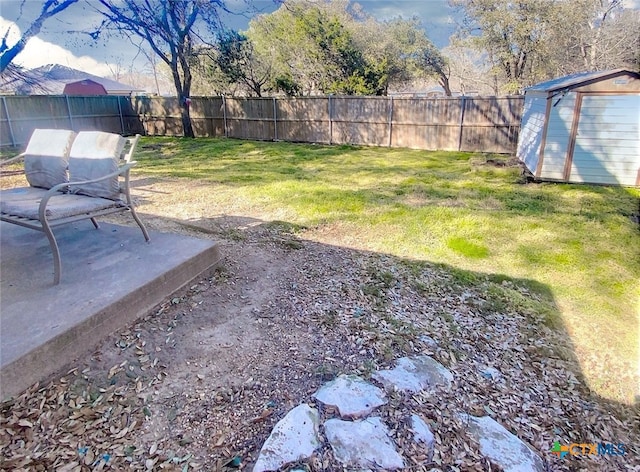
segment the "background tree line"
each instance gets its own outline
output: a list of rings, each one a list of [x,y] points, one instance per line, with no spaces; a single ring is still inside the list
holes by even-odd
[[[347,0],[286,0],[275,13],[255,17],[245,32],[223,31],[218,34],[216,43],[202,48],[198,53],[198,90],[205,94],[213,87],[216,93],[256,96],[282,94],[291,96],[321,94],[385,95],[390,91],[415,88],[415,83],[438,83],[449,97],[452,92],[494,94],[520,93],[525,87],[544,80],[577,72],[601,70],[623,67],[638,71],[640,67],[640,11],[623,8],[623,0],[521,0],[517,2],[494,0],[448,0],[457,9],[461,21],[448,47],[438,49],[430,39],[419,18],[378,21],[366,14],[358,4]]]
[[[378,21],[364,12],[359,4],[346,0],[286,0],[274,13],[257,16],[250,21],[248,31],[220,31],[215,44],[205,46],[198,52],[198,89],[204,92],[213,85],[217,93],[256,96],[279,94],[291,96],[327,94],[364,95],[386,95],[390,90],[406,87],[415,80],[430,79],[440,82],[450,96],[448,63],[442,52],[434,45],[421,25],[419,18]]]
[[[450,0],[450,4],[454,6],[461,12],[464,19],[456,35],[452,39],[454,43],[464,45],[483,55],[488,72],[495,78],[495,93],[510,93],[519,92],[525,87],[544,80],[577,72],[624,68],[640,70],[640,11],[623,8],[623,0],[522,0],[515,2],[504,2],[493,0]]]
[[[449,96],[452,92],[493,94],[518,93],[525,87],[542,80],[575,72],[623,67],[638,70],[640,66],[640,11],[623,8],[623,0],[521,0],[513,2],[498,0],[448,0],[462,19],[448,47],[440,49],[435,46],[418,18],[379,21],[366,14],[358,3],[347,0],[273,0],[281,6],[273,13],[254,16],[245,32],[229,30],[220,20],[220,11],[228,11],[226,0],[99,0],[89,3],[104,20],[88,32],[90,40],[96,40],[105,34],[138,38],[141,50],[150,50],[169,73],[177,95],[181,100],[185,135],[192,136],[188,105],[191,94],[260,96],[277,94],[291,96],[322,94],[385,95],[389,92],[416,89],[415,83],[438,83]],[[78,0],[45,0],[40,15],[14,45],[8,43],[9,30],[4,32],[0,46],[0,75],[15,74],[16,69],[11,63],[30,38],[38,33],[44,21],[74,4]]]

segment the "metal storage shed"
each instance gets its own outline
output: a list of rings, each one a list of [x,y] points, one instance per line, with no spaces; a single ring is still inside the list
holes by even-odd
[[[103,85],[97,82],[90,79],[86,79],[78,81],[67,83],[63,90],[63,95],[77,95],[81,96],[102,95],[107,95],[107,92]]]
[[[537,180],[640,186],[640,74],[623,68],[608,71],[580,73],[540,83],[525,90],[525,99],[517,150],[517,156]]]

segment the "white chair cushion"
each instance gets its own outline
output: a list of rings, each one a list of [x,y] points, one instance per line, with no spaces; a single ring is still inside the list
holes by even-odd
[[[127,139],[115,134],[96,131],[86,131],[78,133],[74,141],[69,154],[69,178],[71,182],[97,179],[118,170],[118,162]],[[71,186],[71,192],[74,193],[116,200],[120,199],[120,187],[117,175],[112,178],[95,183]]]
[[[96,198],[87,198],[86,196],[58,193],[50,198],[47,205],[46,216],[49,221],[53,221],[63,218],[86,214],[87,215],[99,211],[124,206],[122,202],[114,201],[110,199]],[[39,219],[39,206],[41,198],[37,198],[18,200],[19,199],[5,200],[0,200],[0,209],[2,213],[10,216],[34,219]]]
[[[48,189],[54,186],[68,181],[67,169],[69,152],[75,135],[74,131],[66,130],[44,129],[35,129],[33,132],[25,151],[24,163],[26,178],[31,186]]]

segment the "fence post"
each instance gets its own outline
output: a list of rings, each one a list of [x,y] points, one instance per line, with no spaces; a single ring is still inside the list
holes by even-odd
[[[216,137],[215,115],[214,112],[213,108],[214,98],[216,97],[209,97],[207,101],[207,109],[210,117],[211,123],[212,137]]]
[[[228,138],[228,134],[227,115],[226,99],[225,95],[222,95],[223,109],[223,120],[224,132],[225,138]]]
[[[65,95],[66,104],[69,117],[70,126],[71,130],[75,131],[71,111],[69,100],[69,96],[67,95]]]
[[[332,96],[331,93],[328,97],[328,103],[329,123],[329,144],[333,144],[332,135],[333,137],[333,129],[332,112],[333,114],[332,105]]]
[[[278,141],[277,128],[277,111],[276,102],[276,98],[274,95],[273,100],[273,106],[274,134],[274,141]]]
[[[7,118],[7,122],[11,141],[11,145],[15,147],[16,145],[15,138],[12,126],[11,119],[9,115],[8,108],[6,102],[6,98],[2,95],[2,100],[6,118]]]
[[[465,101],[466,97],[463,95],[461,98],[461,107],[460,120],[459,131],[458,148],[458,152],[461,151],[462,146],[463,132],[464,123],[465,109]]]
[[[394,97],[392,96],[388,98],[390,99],[390,105],[388,121],[389,136],[388,137],[388,147],[391,147],[392,143],[392,129],[393,115]]]
[[[125,133],[123,116],[121,104],[121,100],[120,102],[121,97],[118,95],[117,97],[119,114],[121,127],[121,134],[124,135]]]

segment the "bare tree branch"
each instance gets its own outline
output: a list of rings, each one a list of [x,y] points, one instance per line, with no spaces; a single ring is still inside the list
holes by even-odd
[[[10,28],[4,33],[0,47],[0,74],[2,74],[12,62],[19,53],[23,50],[27,43],[31,38],[39,33],[45,21],[59,13],[78,1],[79,0],[44,0],[40,15],[31,24],[27,30],[23,33],[21,37],[13,46],[9,47],[7,43]]]
[[[226,10],[225,0],[98,0],[98,11],[105,17],[105,21],[94,34],[98,36],[105,30],[121,35],[134,35],[144,40],[158,57],[169,66],[177,95],[180,100],[184,136],[194,137],[189,112],[189,107],[192,79],[191,64],[194,54],[194,38],[198,37],[195,26],[199,25],[206,29],[213,30],[219,27],[217,10]]]

